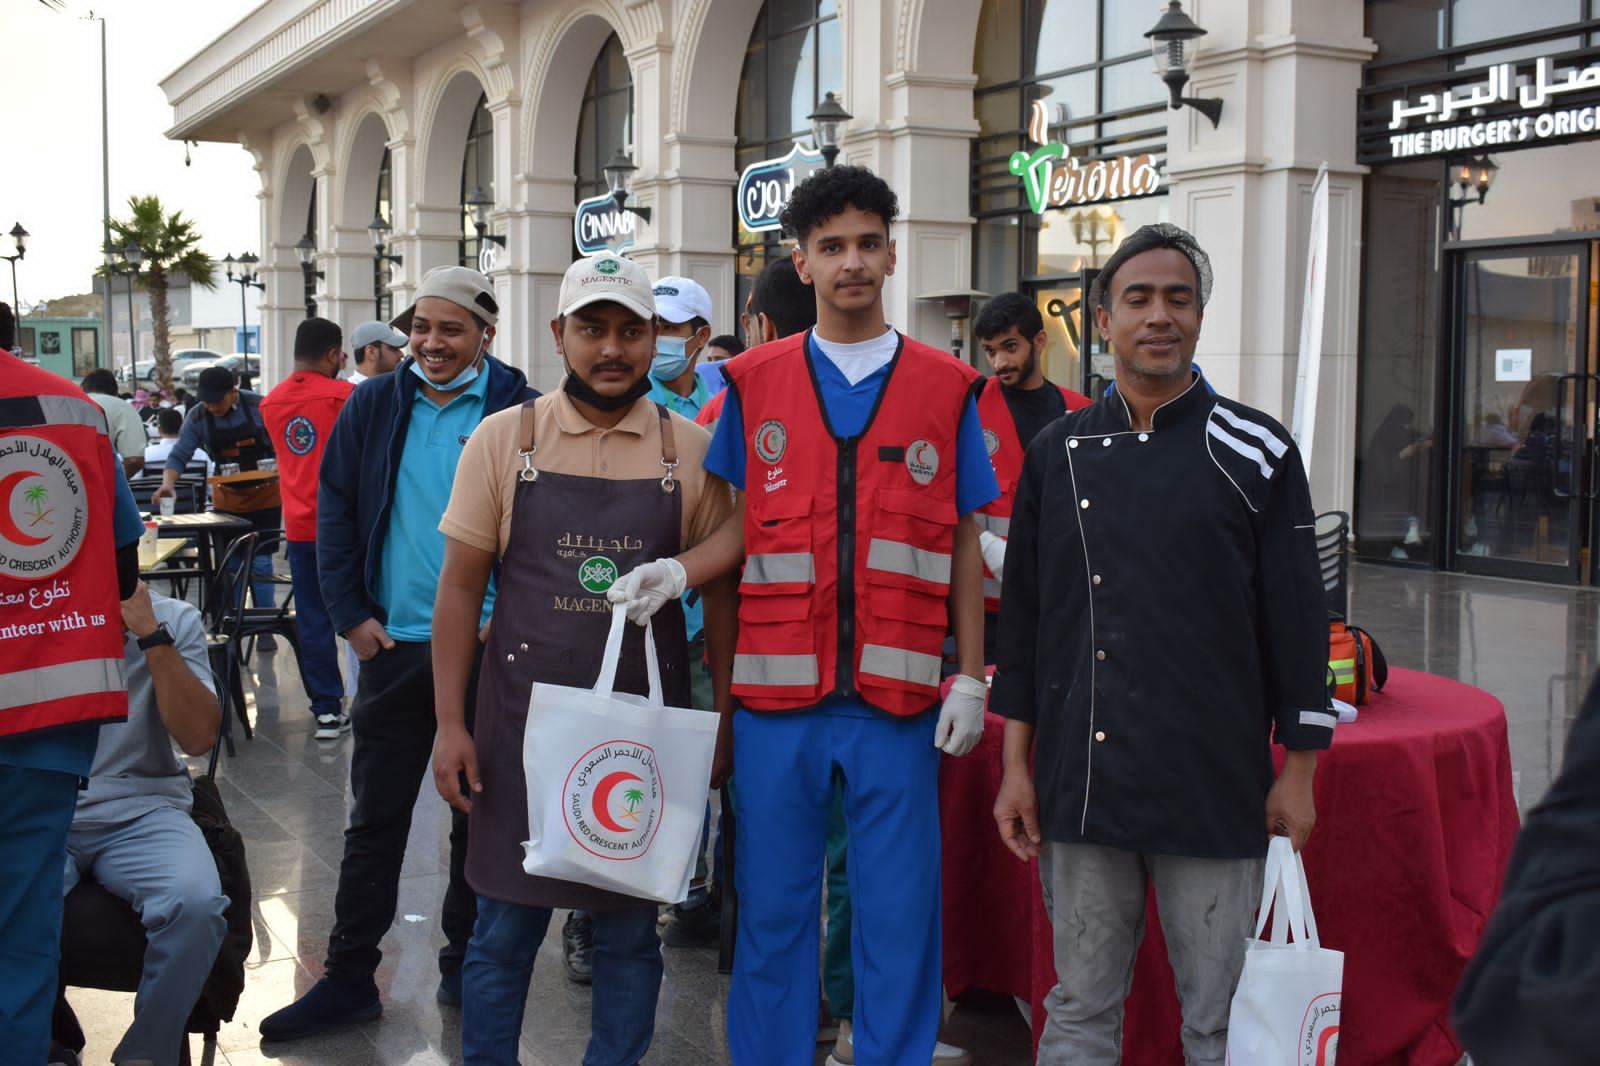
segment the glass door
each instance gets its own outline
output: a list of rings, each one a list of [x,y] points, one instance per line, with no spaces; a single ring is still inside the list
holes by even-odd
[[[1594,244],[1588,241],[1464,251],[1457,254],[1454,275],[1456,293],[1451,365],[1456,379],[1452,466],[1452,564],[1463,571],[1564,582],[1589,580],[1588,536],[1594,474],[1595,372],[1590,300]]]

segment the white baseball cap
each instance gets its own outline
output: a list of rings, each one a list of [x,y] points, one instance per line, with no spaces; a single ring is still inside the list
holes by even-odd
[[[566,315],[591,304],[608,301],[621,304],[644,319],[653,319],[657,313],[647,273],[639,263],[614,253],[607,252],[574,260],[565,273],[560,291],[559,314]]]
[[[689,278],[678,276],[669,276],[659,279],[653,290],[657,316],[664,322],[676,325],[700,318],[709,324],[712,319],[712,303],[709,294],[701,284]]]

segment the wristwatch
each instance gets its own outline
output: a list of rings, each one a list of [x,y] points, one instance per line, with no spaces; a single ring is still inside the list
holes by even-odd
[[[175,639],[165,622],[158,624],[155,630],[146,636],[137,639],[137,646],[142,650],[147,651],[154,647],[164,645],[175,646]]]

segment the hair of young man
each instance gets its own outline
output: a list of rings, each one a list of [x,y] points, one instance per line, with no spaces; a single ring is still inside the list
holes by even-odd
[[[794,189],[780,217],[783,231],[795,237],[803,246],[811,232],[823,223],[852,207],[878,216],[883,220],[886,239],[898,212],[898,201],[894,192],[884,180],[865,167],[852,165],[838,165],[816,172]]]
[[[692,333],[697,333],[702,329],[709,329],[711,323],[699,316],[693,316],[688,323]],[[663,325],[678,325],[674,323],[667,323],[662,319]]]
[[[98,368],[86,374],[81,380],[80,387],[87,393],[96,393],[113,396],[119,395],[116,379],[112,371],[104,368]]]
[[[792,260],[787,254],[769,261],[757,278],[753,287],[751,313],[765,315],[772,323],[779,337],[800,333],[815,326],[817,317],[816,299],[814,289],[802,281]]]
[[[1107,260],[1091,286],[1090,305],[1111,310],[1112,286],[1116,272],[1130,259],[1145,252],[1165,248],[1176,250],[1188,260],[1195,276],[1195,297],[1203,308],[1206,287],[1201,270],[1185,241],[1176,235],[1182,232],[1173,227],[1163,229],[1152,224],[1141,228],[1124,240]]]
[[[318,317],[306,318],[297,326],[293,351],[293,356],[296,362],[312,363],[322,359],[329,351],[341,348],[343,335],[340,327],[332,321]]]
[[[736,337],[730,334],[725,334],[712,337],[708,343],[708,347],[714,347],[726,352],[730,357],[742,354],[745,348],[742,342]]]
[[[973,324],[973,334],[981,341],[989,340],[997,337],[1013,327],[1024,340],[1031,341],[1044,327],[1042,315],[1034,301],[1017,292],[1007,292],[990,299],[981,309]]]
[[[15,345],[16,329],[15,317],[10,305],[4,302],[0,302],[0,349],[8,350]]]
[[[157,430],[164,435],[174,436],[180,433],[182,429],[184,418],[183,412],[177,408],[159,408],[156,415]]]

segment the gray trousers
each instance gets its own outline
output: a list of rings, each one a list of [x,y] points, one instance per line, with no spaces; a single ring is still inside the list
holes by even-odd
[[[72,828],[68,836],[64,894],[71,891],[81,876],[89,876],[138,911],[147,935],[143,971],[135,1002],[133,1022],[110,1058],[114,1062],[147,1059],[159,1066],[177,1066],[184,1026],[211,969],[225,934],[225,912],[230,900],[222,893],[214,859],[200,831],[186,812],[164,806],[124,824],[106,828]]]
[[[1182,1040],[1188,1066],[1224,1066],[1230,1002],[1242,968],[1247,938],[1253,934],[1265,859],[1227,860],[1148,855],[1091,845],[1046,842],[1041,849],[1040,868],[1045,903],[1052,922],[1057,983],[1046,998],[1046,1016],[1036,1061],[1041,1066],[1117,1066],[1121,1058],[1124,1004],[1131,986],[1136,955],[1144,930],[1148,884],[1153,880],[1162,925],[1182,1007]]]

